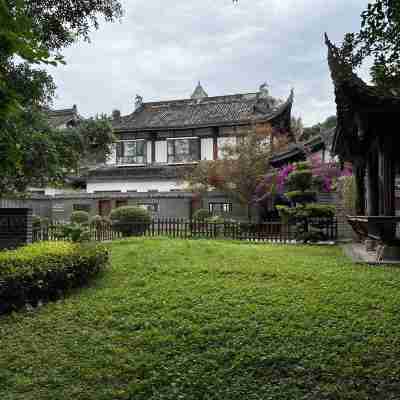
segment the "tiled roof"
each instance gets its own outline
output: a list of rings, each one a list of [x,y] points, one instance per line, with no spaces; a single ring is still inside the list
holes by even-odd
[[[314,136],[306,141],[302,142],[289,144],[286,149],[278,153],[274,154],[270,161],[273,166],[275,167],[283,165],[293,161],[295,161],[307,158],[307,154],[310,150],[312,153],[317,151],[324,147],[329,151],[331,151],[332,142],[335,131],[335,128],[332,128],[321,131],[320,134]]]
[[[373,120],[377,114],[380,120],[379,124],[385,122],[389,126],[395,122],[391,122],[392,118],[396,118],[400,111],[400,95],[398,90],[393,89],[389,90],[380,87],[368,85],[354,73],[352,65],[341,53],[340,49],[333,44],[325,33],[325,40],[328,50],[328,62],[335,91],[335,97],[337,108],[337,125],[333,139],[332,148],[333,154],[339,155],[343,161],[353,161],[356,159],[365,159],[365,154],[370,145],[371,139],[371,134],[360,135],[358,126],[362,126],[366,124],[373,126]],[[387,135],[386,128],[374,130],[374,135]]]
[[[47,111],[47,112],[49,119],[50,125],[55,128],[63,127],[64,125],[73,124],[77,122],[79,118],[77,110],[77,107],[74,105],[73,107],[69,109],[51,110]]]
[[[121,131],[128,130],[143,130],[181,128],[186,128],[202,126],[216,126],[226,124],[234,124],[247,123],[257,120],[271,120],[284,115],[290,119],[290,112],[293,100],[293,90],[286,102],[280,102],[272,98],[263,98],[257,93],[241,94],[211,97],[207,97],[200,99],[190,99],[171,101],[143,103],[141,107],[131,114],[113,121],[114,128]]]

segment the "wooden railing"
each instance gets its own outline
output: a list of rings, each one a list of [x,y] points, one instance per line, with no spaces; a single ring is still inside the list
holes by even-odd
[[[318,232],[322,240],[333,241],[337,240],[337,218],[310,218],[298,220],[293,220],[287,223],[279,221],[261,223],[233,222],[228,221],[215,223],[213,222],[178,219],[156,219],[146,224],[141,223],[129,224],[121,228],[107,224],[86,227],[91,241],[109,241],[129,236],[146,236],[150,237],[165,236],[174,238],[189,239],[203,238],[214,239],[225,239],[262,242],[274,242],[283,243],[294,242],[306,233]],[[55,223],[44,227],[33,229],[33,241],[58,240],[62,238],[62,223]],[[129,228],[130,233],[122,234],[123,228]]]

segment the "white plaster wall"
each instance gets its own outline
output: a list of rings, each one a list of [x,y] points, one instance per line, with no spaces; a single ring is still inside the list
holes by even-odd
[[[165,140],[161,141],[156,141],[155,146],[155,159],[156,163],[166,163],[167,161],[167,141]]]
[[[151,141],[147,141],[147,163],[151,164],[152,162],[152,143]]]
[[[174,180],[153,180],[149,181],[141,180],[135,181],[120,181],[98,182],[87,182],[87,193],[93,193],[96,191],[119,191],[123,192],[132,191],[145,192],[153,190],[157,190],[160,192],[167,192],[176,189],[183,189],[185,185],[181,182],[178,182]]]
[[[66,192],[66,190],[65,189],[57,188],[46,187],[45,190],[45,195],[54,196],[57,194],[62,194]]]
[[[202,138],[201,141],[201,159],[204,160],[213,160],[213,139],[211,138]]]

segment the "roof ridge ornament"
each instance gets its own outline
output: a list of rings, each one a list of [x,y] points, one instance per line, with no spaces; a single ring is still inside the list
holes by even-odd
[[[338,81],[342,80],[355,78],[360,79],[354,74],[352,66],[348,61],[341,50],[341,49],[331,42],[326,32],[324,35],[326,45],[328,49],[328,63],[333,81]]]
[[[268,98],[270,96],[269,93],[269,86],[266,81],[264,83],[260,85],[259,90],[259,97],[262,98]]]
[[[198,83],[192,95],[191,94],[191,99],[198,100],[208,97],[208,95],[206,91],[203,88],[200,81],[198,81]]]
[[[135,101],[135,111],[139,109],[143,104],[143,97],[138,94],[136,94]]]

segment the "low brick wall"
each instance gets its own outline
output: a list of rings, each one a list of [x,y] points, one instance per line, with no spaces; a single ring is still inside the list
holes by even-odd
[[[12,249],[32,242],[32,210],[27,208],[0,208],[0,249]]]

